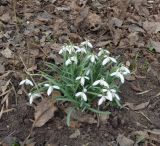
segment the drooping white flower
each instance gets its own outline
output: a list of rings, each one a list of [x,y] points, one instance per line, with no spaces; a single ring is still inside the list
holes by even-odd
[[[91,69],[88,69],[85,74],[86,74],[87,77],[91,72]]]
[[[107,63],[112,61],[113,63],[117,63],[116,59],[112,57],[110,57],[106,55],[104,56],[105,58],[102,63],[102,65],[106,65]]]
[[[100,86],[105,86],[105,87],[109,88],[109,84],[103,79],[99,79],[101,80],[96,80],[93,84],[93,86],[102,85]]]
[[[67,66],[73,63],[77,64],[78,62],[77,57],[75,56],[72,57],[66,60],[65,65]]]
[[[87,40],[83,42],[82,41],[81,46],[86,46],[90,48],[93,48],[93,45],[88,41],[90,40]]]
[[[59,89],[61,88],[58,86],[48,84],[44,84],[45,87],[48,87],[47,94],[49,96],[50,96],[54,89],[60,90]]]
[[[98,105],[100,106],[102,103],[106,101],[106,98],[104,96],[100,96],[102,97],[98,100]]]
[[[33,82],[31,80],[27,79],[23,80],[18,84],[20,85],[24,85],[22,84],[29,85],[33,86]]]
[[[123,74],[121,72],[117,71],[115,72],[114,72],[109,76],[114,76],[120,79],[122,84],[123,84],[125,80]]]
[[[84,52],[86,55],[87,52],[85,47],[79,47],[75,46],[76,50],[76,53],[80,53],[79,52],[83,54]]]
[[[94,54],[89,55],[87,58],[90,59],[91,62],[93,63],[97,62],[95,61],[98,60],[98,57]]]
[[[106,55],[107,53],[107,55],[111,53],[107,50],[100,48],[99,49],[98,56]]]
[[[81,92],[76,93],[75,96],[77,97],[81,97],[81,99],[84,99],[82,100],[87,101],[87,94],[86,96],[87,89],[83,89],[83,91]]]
[[[42,97],[41,94],[37,93],[30,93],[28,94],[29,98],[29,103],[32,104],[34,99],[41,97]]]
[[[61,54],[65,52],[69,52],[67,53],[72,54],[74,51],[75,53],[75,46],[73,45],[65,45],[67,46],[63,46],[61,50],[60,49],[59,54]]]
[[[89,77],[85,76],[80,76],[76,78],[76,80],[80,80],[81,87],[82,85],[83,87],[85,83],[85,79],[89,80]]]
[[[124,80],[124,75],[126,75],[130,73],[129,69],[124,66],[120,66],[122,67],[118,68],[116,72],[114,72],[109,76],[114,76],[120,79],[122,84],[124,83],[125,79]]]
[[[124,66],[121,66],[119,69],[120,72],[124,75],[130,74],[130,70]]]
[[[116,90],[114,89],[106,89],[104,93],[105,93],[105,95],[99,94],[101,95],[97,95],[101,97],[98,102],[98,105],[100,105],[106,100],[113,101],[113,98],[117,98],[115,99],[120,100],[120,98],[116,92]]]

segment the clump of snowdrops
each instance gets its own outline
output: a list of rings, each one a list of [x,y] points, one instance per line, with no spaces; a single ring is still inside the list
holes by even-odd
[[[45,93],[49,96],[54,93],[55,90],[58,90],[62,96],[55,97],[58,103],[59,101],[66,102],[70,102],[73,108],[78,110],[80,109],[83,111],[89,111],[97,113],[109,113],[107,109],[108,105],[120,106],[120,96],[118,95],[120,86],[122,84],[125,82],[125,76],[130,73],[129,69],[127,68],[114,57],[111,57],[109,50],[99,48],[98,54],[93,51],[93,45],[89,41],[85,41],[78,46],[71,44],[63,46],[59,53],[63,58],[63,63],[59,66],[52,63],[45,63],[51,69],[52,73],[42,72],[38,75],[44,78],[44,81],[41,83],[39,83],[35,86],[32,81],[27,79],[20,82],[20,85],[25,84],[33,86],[32,91],[28,94],[30,103],[31,105],[35,98],[42,98]],[[71,112],[68,113],[71,114]]]

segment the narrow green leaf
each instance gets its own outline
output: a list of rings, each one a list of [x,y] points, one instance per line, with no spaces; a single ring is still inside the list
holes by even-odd
[[[70,108],[67,114],[67,125],[69,128],[70,124],[70,121],[72,112],[75,110],[75,107],[71,107],[73,108]]]

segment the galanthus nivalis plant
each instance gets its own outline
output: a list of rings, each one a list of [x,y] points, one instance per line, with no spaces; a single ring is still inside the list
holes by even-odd
[[[42,83],[37,83],[36,87],[34,87],[28,95],[30,99],[31,104],[35,98],[41,97],[45,92],[49,96],[54,93],[55,90],[58,90],[62,96],[56,97],[56,101],[70,102],[72,106],[76,109],[86,110],[98,113],[109,113],[106,105],[120,105],[120,97],[118,94],[120,85],[124,83],[126,75],[130,74],[129,68],[127,68],[114,57],[111,57],[109,51],[105,49],[100,48],[98,53],[93,51],[93,45],[88,41],[83,42],[78,46],[71,44],[63,46],[59,53],[63,58],[63,63],[58,66],[53,63],[46,63],[49,68],[51,69],[49,73],[45,72],[41,72],[39,75],[45,79]],[[34,86],[30,80],[27,79],[20,82],[20,85],[24,84]]]

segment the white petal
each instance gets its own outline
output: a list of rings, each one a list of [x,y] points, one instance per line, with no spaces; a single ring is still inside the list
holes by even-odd
[[[112,94],[109,90],[107,93],[107,96],[105,96],[107,100],[108,99],[110,101],[114,100],[113,99]]]
[[[47,84],[44,84],[45,87],[49,87],[51,85]]]
[[[100,82],[100,80],[95,81],[92,85],[95,86],[99,84]]]
[[[95,61],[95,56],[93,54],[91,57],[91,62],[94,63]]]
[[[85,78],[83,77],[81,77],[81,81],[80,82],[82,86],[84,86],[85,80]]]
[[[63,52],[62,48],[59,52],[59,54],[62,54]]]
[[[110,60],[108,57],[104,59],[102,63],[102,65],[106,65]]]
[[[80,80],[81,78],[81,76],[80,76],[76,78],[76,80]]]
[[[99,100],[98,103],[99,106],[106,100],[105,97],[102,96]]]
[[[112,57],[109,57],[112,62],[117,63],[116,59]]]
[[[65,62],[66,67],[67,66],[73,62],[69,59]]]
[[[111,76],[116,76],[117,72],[114,72],[109,75]]]
[[[102,56],[104,52],[101,48],[99,50],[101,51],[98,52],[98,56]]]
[[[85,76],[85,79],[89,80],[89,77]]]
[[[105,87],[109,88],[109,86],[107,82],[103,80],[101,80],[100,84],[103,86],[107,86]]]
[[[58,86],[52,86],[53,88],[59,90],[61,88]]]
[[[91,71],[89,68],[86,73],[87,77],[90,73]]]
[[[23,80],[18,84],[21,85],[25,84],[26,80]]]
[[[81,96],[85,102],[86,100],[87,102],[87,97],[85,93],[82,92],[82,96]]]
[[[29,103],[32,104],[34,99],[41,97],[42,96],[38,93],[32,93],[34,94],[30,93],[28,94],[30,99],[29,98]]]
[[[117,100],[121,100],[120,99],[119,95],[115,93],[114,96],[115,96]]]
[[[28,85],[29,85],[33,86],[33,82],[28,79],[27,78],[25,84]]]
[[[109,91],[107,89],[103,89],[101,90],[103,93]]]
[[[75,94],[76,97],[80,97],[82,92],[79,92]]]
[[[50,96],[53,90],[53,86],[50,86],[47,91],[47,95]]]
[[[89,41],[88,43],[88,47],[93,48],[93,46]]]
[[[117,73],[117,75],[116,76],[120,78],[122,85],[124,82],[124,77],[121,73]]]

